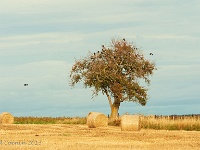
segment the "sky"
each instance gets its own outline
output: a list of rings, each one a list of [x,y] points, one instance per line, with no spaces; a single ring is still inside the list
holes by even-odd
[[[83,117],[92,111],[101,112],[105,114],[110,114],[110,108],[108,103],[107,96],[100,94],[92,99],[92,89],[84,89],[82,82],[73,88],[69,87],[69,74],[72,66],[76,60],[87,56],[88,52],[95,52],[101,49],[101,45],[109,46],[109,44],[113,38],[125,38],[127,41],[132,42],[141,49],[145,57],[150,60],[155,62],[157,69],[152,77],[148,92],[149,97],[146,107],[132,102],[125,102],[121,103],[119,113],[121,115],[125,113],[150,115],[151,114],[161,115],[186,114],[200,114],[200,49],[200,0],[194,0],[107,0],[98,1],[94,0],[17,0],[1,0],[0,11],[0,112],[9,112],[14,116],[46,116],[57,117],[61,116],[72,117],[78,116]],[[28,87],[23,85],[28,83]],[[149,53],[154,54],[150,56]]]

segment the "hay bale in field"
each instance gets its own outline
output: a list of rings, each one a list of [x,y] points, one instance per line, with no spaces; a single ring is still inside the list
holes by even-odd
[[[107,127],[108,125],[108,117],[105,115],[101,113],[97,112],[90,112],[87,117],[87,124],[89,128],[103,127]]]
[[[140,126],[140,116],[138,115],[122,115],[121,118],[121,130],[124,131],[139,131],[141,127]]]
[[[14,122],[14,118],[11,114],[7,112],[4,112],[0,114],[0,124],[13,124]]]

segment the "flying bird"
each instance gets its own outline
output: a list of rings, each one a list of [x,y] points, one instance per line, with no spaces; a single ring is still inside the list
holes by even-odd
[[[125,38],[123,38],[123,41],[125,41]]]
[[[24,86],[28,86],[28,84],[24,84]]]
[[[150,55],[153,55],[153,53],[150,53]]]

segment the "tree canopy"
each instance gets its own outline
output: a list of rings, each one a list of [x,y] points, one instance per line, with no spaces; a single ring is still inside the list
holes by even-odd
[[[124,39],[120,40],[113,39],[109,47],[102,45],[102,49],[94,53],[90,53],[85,57],[76,61],[72,68],[70,75],[71,80],[70,85],[73,86],[78,82],[82,81],[86,89],[88,87],[90,88],[94,86],[93,95],[97,96],[100,91],[107,96],[111,108],[115,107],[117,112],[119,108],[120,103],[126,101],[132,101],[140,104],[144,106],[147,102],[148,97],[147,92],[148,88],[141,86],[139,80],[143,79],[149,86],[150,82],[149,76],[153,74],[153,72],[156,68],[154,63],[149,60],[145,59],[141,51],[135,45],[128,42]],[[116,113],[112,115],[112,109],[111,110],[111,117],[116,117]]]

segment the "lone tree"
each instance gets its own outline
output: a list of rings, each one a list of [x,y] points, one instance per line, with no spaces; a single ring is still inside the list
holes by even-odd
[[[87,57],[76,61],[72,68],[70,75],[70,85],[73,86],[78,82],[83,81],[85,88],[90,87],[94,87],[93,96],[97,96],[100,91],[107,96],[108,100],[111,110],[111,114],[110,116],[112,120],[118,117],[118,113],[119,107],[121,102],[128,101],[136,102],[144,106],[147,102],[148,97],[147,92],[147,88],[141,86],[139,80],[144,79],[145,83],[150,84],[149,76],[153,74],[153,72],[156,68],[154,63],[149,60],[145,59],[144,56],[138,48],[134,45],[126,41],[125,39],[119,40],[114,39],[109,47],[102,46],[102,50],[95,53],[89,53]]]

